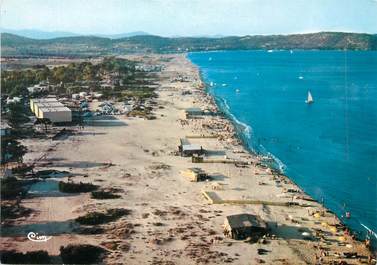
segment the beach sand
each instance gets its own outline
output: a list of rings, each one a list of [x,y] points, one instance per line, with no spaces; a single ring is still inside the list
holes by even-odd
[[[44,154],[47,156],[36,163],[51,163],[39,169],[67,170],[73,174],[73,182],[91,182],[104,188],[120,188],[121,199],[94,200],[87,194],[64,196],[39,196],[23,199],[22,206],[35,210],[31,216],[17,220],[14,224],[17,229],[3,228],[2,248],[21,251],[46,250],[52,255],[59,255],[59,247],[74,243],[100,245],[110,252],[104,263],[111,264],[221,264],[225,263],[240,264],[256,264],[264,262],[268,264],[316,264],[316,259],[323,259],[321,264],[344,260],[349,264],[359,264],[361,260],[366,261],[370,253],[363,245],[332,226],[339,223],[338,219],[319,204],[313,201],[286,177],[258,165],[258,158],[247,152],[236,137],[232,124],[221,116],[207,116],[182,122],[182,115],[185,108],[194,107],[216,110],[212,98],[204,92],[198,69],[182,55],[163,55],[135,56],[126,58],[142,60],[146,63],[164,65],[160,76],[157,103],[154,113],[157,119],[153,120],[116,116],[117,121],[80,128],[74,127],[74,134],[63,140],[53,141],[49,139],[28,139],[23,142],[29,149],[24,162],[33,162]],[[224,238],[222,225],[226,216],[239,213],[249,213],[258,215],[269,224],[271,231],[265,242],[251,243]],[[79,235],[71,230],[75,227],[72,220],[90,211],[100,211],[110,208],[125,208],[131,210],[131,214],[111,223],[104,225],[105,233],[96,235]],[[177,147],[180,139],[189,135],[217,135],[217,138],[202,138],[190,139],[191,142],[201,144],[210,154],[208,159],[224,159],[241,161],[248,164],[243,168],[230,163],[192,163],[190,158],[177,156]],[[191,167],[200,167],[213,177],[213,181],[191,182],[180,172]],[[37,227],[53,237],[50,241],[37,243],[27,239],[25,235]],[[203,196],[203,191],[215,192],[220,200],[213,204]],[[357,252],[363,259],[346,259],[341,257],[343,252]],[[315,240],[303,239],[302,232],[309,232]],[[299,206],[271,205],[295,201]],[[188,81],[177,81],[176,76],[186,76]],[[272,204],[252,204],[251,201],[265,201]],[[265,254],[258,255],[258,249],[266,250]],[[181,91],[190,91],[183,95]]]

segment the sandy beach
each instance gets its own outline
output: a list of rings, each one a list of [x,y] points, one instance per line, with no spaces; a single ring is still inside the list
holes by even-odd
[[[114,120],[89,124],[83,128],[71,127],[73,134],[64,139],[53,141],[49,139],[27,139],[22,142],[29,150],[24,159],[26,163],[33,163],[38,160],[36,169],[49,169],[64,170],[71,173],[70,179],[75,182],[93,183],[103,188],[115,188],[122,198],[106,200],[94,200],[86,192],[77,195],[63,194],[28,197],[21,202],[22,206],[33,209],[31,216],[17,219],[12,226],[3,228],[1,242],[4,249],[14,249],[19,251],[46,250],[53,256],[59,255],[59,248],[70,243],[90,244],[101,246],[109,251],[105,264],[260,264],[341,264],[336,262],[347,261],[343,264],[367,264],[370,253],[364,244],[353,239],[339,227],[339,221],[333,214],[311,199],[286,177],[260,165],[259,158],[248,152],[237,138],[232,123],[220,115],[204,115],[194,119],[183,119],[184,109],[195,107],[216,112],[217,108],[210,96],[206,94],[198,69],[182,54],[174,55],[127,56],[126,58],[142,60],[147,64],[158,64],[163,66],[159,76],[156,103],[153,112],[156,119],[150,120],[122,115],[113,116]],[[256,244],[224,237],[222,225],[226,216],[239,213],[248,213],[258,215],[269,224],[270,233]],[[130,214],[114,222],[103,225],[104,233],[91,235],[76,234],[74,219],[91,211],[103,211],[112,208],[123,208],[131,210]],[[177,152],[180,138],[189,137],[190,141],[201,145],[206,151],[205,159],[214,163],[192,163],[191,158],[179,156]],[[190,182],[181,172],[192,167],[200,167],[211,176],[212,181]],[[27,239],[26,234],[37,228],[52,237],[49,241],[36,243]],[[347,253],[358,253],[358,258],[347,258]],[[68,176],[57,180],[67,180]],[[229,163],[220,163],[226,159]]]

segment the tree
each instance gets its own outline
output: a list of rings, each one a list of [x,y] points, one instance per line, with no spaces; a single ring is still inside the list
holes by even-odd
[[[85,65],[85,66],[83,70],[83,76],[82,76],[84,80],[89,81],[91,81],[95,79],[95,72],[93,68],[92,64],[89,64]]]
[[[17,85],[16,84],[10,92],[9,91],[9,96],[14,97],[24,96],[28,96],[29,94],[29,92],[24,85],[18,84]]]
[[[40,82],[43,81],[47,80],[50,77],[51,73],[48,67],[45,66],[41,69],[37,70],[36,75],[36,80]]]
[[[10,162],[23,162],[23,156],[26,154],[27,148],[19,143],[16,139],[6,138],[2,137],[1,142],[1,164],[2,164]]]
[[[29,119],[27,115],[26,116],[26,111],[24,105],[21,103],[11,103],[7,105],[8,110],[6,114],[6,117],[10,126],[15,129],[16,129],[20,128],[23,124],[29,121]]]
[[[50,119],[46,118],[42,118],[40,119],[36,119],[38,120],[34,123],[37,124],[43,124],[45,127],[45,131],[47,134],[48,129],[48,125],[51,125],[52,123]]]

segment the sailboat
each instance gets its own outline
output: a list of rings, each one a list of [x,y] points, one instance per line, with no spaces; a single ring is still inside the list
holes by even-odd
[[[308,91],[307,101],[306,99],[305,102],[305,103],[310,104],[314,103],[314,101],[310,91]]]

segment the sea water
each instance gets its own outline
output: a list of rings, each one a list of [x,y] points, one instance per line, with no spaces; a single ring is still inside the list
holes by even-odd
[[[200,68],[204,81],[208,84],[208,92],[214,95],[219,106],[235,123],[247,147],[255,152],[269,155],[275,159],[275,164],[306,192],[336,213],[339,218],[363,238],[366,234],[367,228],[377,232],[377,52],[373,51],[218,51],[191,53],[187,57]],[[305,104],[309,90],[314,98],[314,104]],[[350,216],[346,217],[348,211]]]

